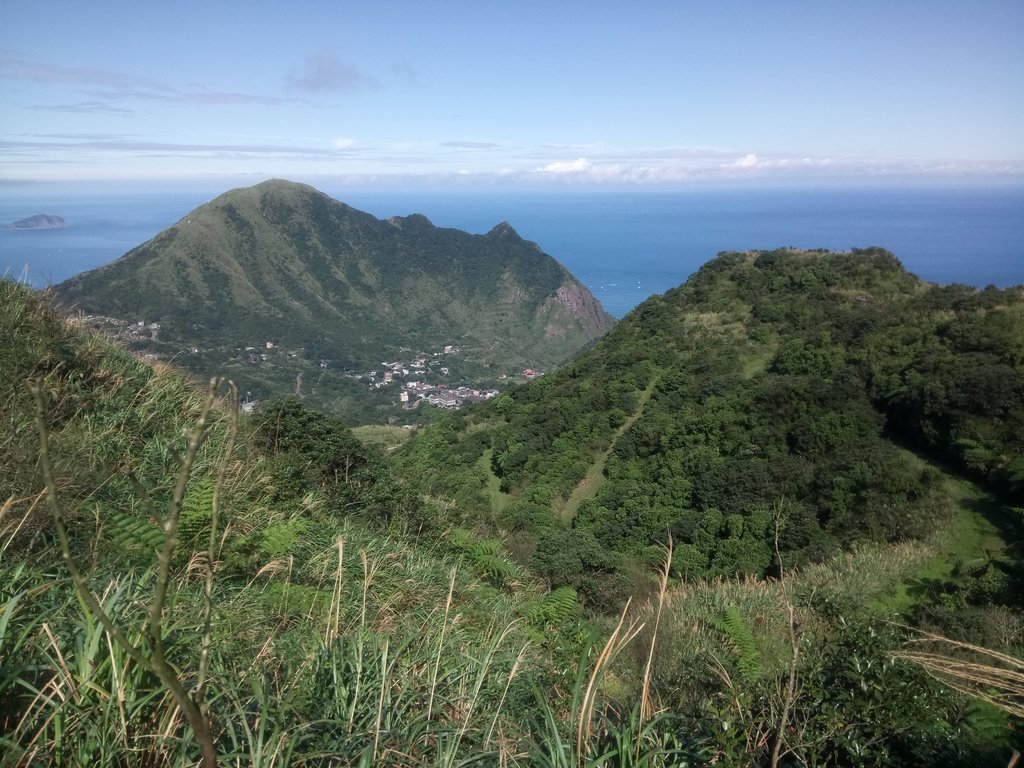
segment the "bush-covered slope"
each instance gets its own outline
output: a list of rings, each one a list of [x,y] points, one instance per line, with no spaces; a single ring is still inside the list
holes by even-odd
[[[511,549],[554,584],[571,584],[604,601],[635,568],[650,568],[670,534],[676,542],[674,573],[693,577],[767,573],[778,567],[776,549],[787,567],[813,561],[860,541],[899,541],[920,537],[946,522],[951,505],[937,474],[901,447],[910,447],[972,474],[1020,506],[1024,489],[1024,291],[932,286],[909,274],[885,251],[872,249],[845,253],[784,251],[721,254],[683,285],[636,308],[591,351],[546,379],[512,390],[492,404],[448,419],[417,438],[405,452],[405,464],[429,493],[453,496],[477,523],[502,531]]]
[[[165,680],[150,665],[157,640],[151,634],[154,601],[164,624],[158,636],[171,669],[205,714],[222,760],[271,765],[319,755],[334,765],[378,760],[391,753],[410,755],[408,765],[443,761],[442,754],[498,754],[501,739],[529,739],[502,709],[534,699],[532,687],[553,682],[546,653],[576,655],[581,613],[571,590],[549,599],[492,547],[447,536],[440,512],[425,505],[390,476],[383,455],[361,446],[339,422],[289,399],[269,404],[233,429],[226,384],[213,402],[170,368],[152,369],[99,337],[84,334],[26,287],[0,280],[0,640],[0,765],[194,765],[201,753]],[[46,486],[51,478],[71,560],[128,645],[107,634],[71,581]],[[159,558],[173,516],[176,545],[169,552],[169,581],[161,582]],[[206,409],[205,441],[193,452],[188,448]],[[45,430],[49,461],[42,461],[39,425]],[[185,494],[176,507],[175,487],[185,479]],[[194,453],[188,477],[179,468]],[[40,394],[41,413],[26,382]],[[555,627],[569,628],[562,641]]]

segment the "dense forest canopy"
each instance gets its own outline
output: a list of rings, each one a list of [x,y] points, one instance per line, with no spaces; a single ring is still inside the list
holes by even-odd
[[[1024,504],[1024,291],[928,285],[904,271],[892,253],[870,248],[849,253],[785,251],[721,254],[681,287],[640,305],[593,349],[542,381],[512,390],[491,405],[451,417],[410,444],[403,461],[428,493],[451,495],[470,524],[500,530],[530,565],[556,585],[569,583],[599,598],[638,561],[652,567],[669,535],[675,542],[674,575],[698,577],[753,575],[814,561],[861,541],[893,542],[921,538],[947,521],[951,511],[936,468],[921,458],[964,472],[1006,494],[1015,506]],[[499,480],[501,496],[488,492],[489,473]]]

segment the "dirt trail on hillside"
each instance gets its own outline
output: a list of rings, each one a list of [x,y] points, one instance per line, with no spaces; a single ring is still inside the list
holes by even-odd
[[[637,421],[650,399],[661,376],[655,376],[647,387],[641,394],[635,412],[627,418],[614,434],[607,450],[601,453],[590,467],[585,476],[578,484],[560,509],[553,508],[554,515],[564,523],[571,522],[582,502],[595,497],[604,477],[604,470],[608,459],[612,452],[616,440]]]

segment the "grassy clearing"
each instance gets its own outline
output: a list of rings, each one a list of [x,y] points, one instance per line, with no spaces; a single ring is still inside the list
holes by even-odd
[[[487,491],[490,501],[492,514],[497,515],[513,500],[513,496],[500,490],[501,480],[492,470],[492,463],[493,449],[488,447],[475,465],[487,476]]]
[[[400,427],[385,425],[365,425],[352,428],[353,435],[365,445],[377,445],[388,451],[395,450],[407,441],[411,436],[411,430]]]
[[[922,600],[930,599],[931,593],[954,580],[963,571],[988,567],[991,562],[1004,554],[1008,546],[998,523],[1005,513],[1000,503],[988,493],[968,480],[945,473],[943,481],[953,505],[952,516],[946,525],[932,535],[927,545],[930,552],[909,575],[907,579],[897,584],[891,594],[878,600],[876,608],[904,613]],[[915,464],[922,466],[928,462],[918,456],[907,452]]]
[[[775,344],[767,345],[766,345],[744,355],[742,359],[742,375],[744,379],[749,379],[764,371],[775,355]]]

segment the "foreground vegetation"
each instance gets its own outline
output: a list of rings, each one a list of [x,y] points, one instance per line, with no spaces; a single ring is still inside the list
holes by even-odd
[[[998,687],[999,677],[946,678],[940,661],[952,654],[1012,673],[1021,648],[1018,554],[1006,520],[999,523],[1004,548],[989,562],[962,562],[926,583],[918,579],[940,556],[941,535],[896,541],[852,540],[848,549],[794,562],[781,542],[768,547],[769,573],[734,578],[711,572],[679,578],[681,539],[655,540],[625,581],[619,567],[578,589],[508,557],[518,542],[446,489],[440,469],[422,469],[428,492],[400,478],[386,450],[360,442],[338,422],[293,400],[278,400],[240,421],[226,383],[205,394],[168,369],[150,369],[103,341],[77,332],[30,290],[0,282],[0,463],[0,632],[0,764],[7,765],[499,765],[986,765],[1007,763],[1020,726],[1020,688]],[[430,441],[448,442],[451,460],[485,468],[449,427],[417,436],[408,456],[420,456]],[[997,659],[923,635],[926,628],[1010,653]],[[525,499],[525,487],[491,471],[502,487],[486,490],[512,508]],[[625,438],[646,418],[624,408],[615,429]],[[612,577],[626,586],[604,595],[586,590]],[[914,595],[900,616],[888,612],[909,586]],[[530,386],[494,407],[508,410]],[[651,378],[635,383],[638,404]]]

